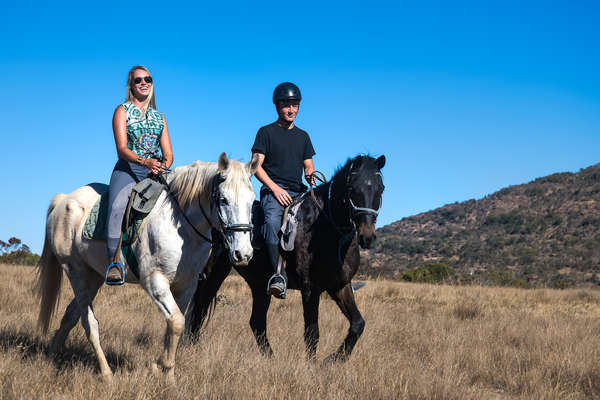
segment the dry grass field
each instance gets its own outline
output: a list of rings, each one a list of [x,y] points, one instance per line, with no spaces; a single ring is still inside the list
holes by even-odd
[[[177,355],[176,386],[169,386],[149,372],[149,364],[160,352],[165,323],[158,311],[139,287],[102,288],[95,302],[95,311],[100,324],[101,341],[116,376],[111,386],[101,382],[95,357],[80,325],[73,330],[61,355],[47,353],[48,338],[42,337],[35,329],[38,305],[31,291],[35,276],[34,268],[0,265],[0,399],[214,399],[231,398],[354,399],[567,399],[600,398],[600,292],[585,290],[564,291],[422,285],[370,280],[355,296],[367,323],[366,328],[349,362],[336,365],[322,365],[321,360],[338,347],[347,332],[348,324],[331,299],[323,298],[320,311],[321,340],[316,363],[304,358],[302,310],[299,293],[293,292],[286,301],[273,301],[269,316],[269,334],[276,356],[268,360],[259,354],[248,325],[250,313],[250,292],[239,276],[228,277],[221,292],[225,295],[205,333],[196,343],[181,345]],[[59,317],[54,319],[51,329],[55,329],[72,295],[70,287],[65,283],[59,307]]]

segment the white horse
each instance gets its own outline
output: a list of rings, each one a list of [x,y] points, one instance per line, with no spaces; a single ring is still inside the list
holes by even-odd
[[[146,218],[132,247],[139,264],[139,281],[128,268],[125,281],[140,284],[165,316],[167,323],[163,352],[153,367],[156,372],[161,366],[169,381],[174,381],[175,352],[185,324],[184,314],[197,285],[199,276],[208,261],[211,245],[209,241],[212,228],[220,229],[225,236],[231,262],[246,266],[253,254],[250,238],[251,208],[255,196],[249,179],[258,166],[258,156],[245,164],[230,159],[222,152],[217,163],[196,162],[188,166],[175,168],[166,178],[170,193],[163,191],[153,209]],[[40,262],[37,288],[40,299],[39,327],[46,333],[59,296],[63,269],[71,283],[75,297],[67,307],[59,328],[51,340],[51,350],[56,351],[62,347],[69,333],[80,317],[88,339],[96,353],[103,378],[111,381],[112,373],[100,344],[98,324],[93,312],[92,301],[103,283],[107,264],[106,245],[104,241],[85,239],[82,234],[86,219],[100,195],[98,185],[91,184],[77,189],[68,195],[59,194],[54,197],[48,209],[45,242]],[[126,268],[126,260],[121,256],[121,262]]]

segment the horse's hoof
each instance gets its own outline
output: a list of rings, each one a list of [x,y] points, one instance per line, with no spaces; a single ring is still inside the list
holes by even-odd
[[[102,381],[107,384],[109,384],[113,383],[113,374],[111,373],[109,374],[103,374],[102,377]]]
[[[167,385],[172,386],[176,385],[175,384],[175,381],[174,368],[170,368],[166,374],[166,381]]]
[[[345,361],[345,359],[343,356],[336,353],[335,353],[328,356],[323,360],[323,364],[324,366],[328,366],[333,364]]]
[[[52,355],[59,354],[64,346],[64,341],[58,339],[57,340],[55,336],[50,342],[48,348],[48,353]]]
[[[153,375],[157,376],[160,375],[160,369],[156,361],[151,363],[151,368],[150,368]]]
[[[270,350],[266,350],[262,349],[260,351],[261,356],[262,356],[269,359],[273,357],[274,355],[273,351],[269,349]]]

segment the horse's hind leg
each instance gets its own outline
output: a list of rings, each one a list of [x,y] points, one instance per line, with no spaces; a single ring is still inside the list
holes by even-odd
[[[76,324],[79,319],[81,313],[78,306],[76,298],[74,298],[67,307],[64,315],[62,319],[60,324],[60,328],[55,332],[52,338],[50,345],[50,350],[52,353],[56,353],[63,347],[66,340],[70,332]]]
[[[365,322],[360,313],[355,302],[354,295],[351,287],[351,283],[347,283],[341,290],[334,292],[328,292],[335,301],[342,312],[350,322],[350,327],[347,335],[344,341],[337,351],[337,352],[327,357],[326,362],[335,361],[346,361],[349,357],[356,343],[364,330]]]
[[[72,263],[69,267],[67,274],[72,286],[80,313],[81,322],[87,337],[94,350],[98,360],[101,373],[104,379],[110,381],[112,378],[112,373],[100,344],[99,333],[99,325],[93,311],[92,303],[98,290],[103,283],[102,277],[86,266],[78,263],[75,267]],[[63,327],[61,322],[61,336]],[[65,332],[68,326],[65,325]],[[66,322],[70,323],[71,319]]]
[[[174,376],[175,356],[179,340],[184,330],[185,319],[178,306],[171,292],[169,281],[162,273],[155,271],[146,279],[141,283],[165,317],[167,321],[167,327],[165,336],[163,352],[153,367],[157,372],[159,365],[166,372],[168,383],[174,383]]]
[[[59,329],[55,333],[51,341],[50,348],[51,352],[58,352],[63,346],[70,332],[74,327],[79,319],[81,314],[76,298],[75,297],[67,307],[64,315],[61,321]],[[88,274],[91,278],[88,282],[88,294],[92,302],[103,282],[101,279],[96,278],[94,273],[90,271]]]
[[[304,326],[305,324],[304,339],[307,353],[307,357],[311,360],[315,358],[319,337],[318,314],[320,294],[321,290],[312,289],[302,291],[302,299],[304,315]]]
[[[263,355],[272,356],[273,352],[267,337],[267,313],[270,305],[271,297],[266,292],[265,285],[251,285],[251,290],[253,299],[252,312],[250,320],[250,326],[260,350]]]

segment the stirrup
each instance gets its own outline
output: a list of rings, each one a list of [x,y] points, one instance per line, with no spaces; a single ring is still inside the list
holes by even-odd
[[[107,267],[105,275],[105,283],[108,285],[123,285],[125,281],[125,272],[123,267],[121,263],[119,262],[111,262],[111,264]],[[120,269],[121,275],[121,280],[116,281],[110,280],[109,279],[108,275],[109,271],[114,267],[118,267]]]
[[[269,280],[268,279],[267,288],[267,293],[268,295],[272,295],[277,298],[284,299],[286,298],[287,286],[287,282],[283,275],[279,274],[273,274]],[[282,292],[278,295],[272,294],[270,289],[273,281],[279,278],[283,281],[283,283],[284,287]]]

